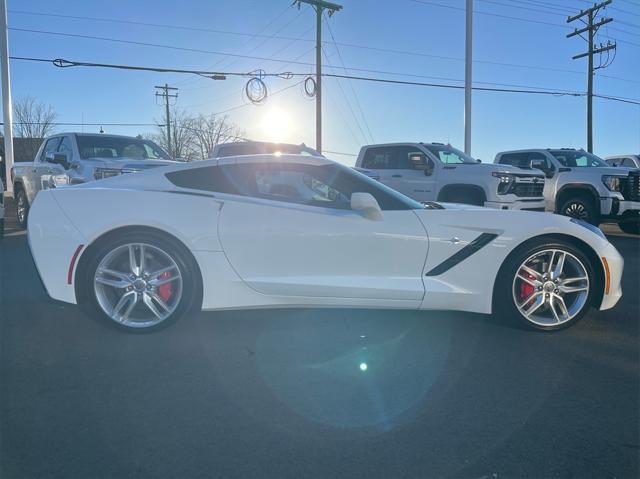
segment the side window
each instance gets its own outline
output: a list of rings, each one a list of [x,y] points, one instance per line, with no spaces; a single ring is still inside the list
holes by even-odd
[[[204,191],[234,194],[240,194],[239,189],[232,182],[228,174],[219,166],[208,166],[206,167],[194,168],[170,172],[165,175],[170,182],[179,187]]]
[[[56,151],[59,143],[60,141],[60,137],[54,137],[56,138],[51,138],[47,140],[41,154],[39,159],[42,163],[46,161],[46,157],[48,153],[51,153]]]
[[[529,154],[530,153],[525,152],[521,153],[511,153],[503,154],[500,159],[499,164],[505,164],[512,165],[518,167],[529,167],[530,163]]]
[[[378,147],[367,149],[363,161],[363,168],[372,169],[397,169],[398,167],[397,158],[392,147]]]
[[[244,163],[219,166],[210,166],[177,171],[166,174],[167,179],[177,186],[191,189],[269,199],[277,201],[338,209],[350,209],[351,194],[355,192],[367,192],[374,196],[383,210],[397,210],[418,209],[420,205],[387,188],[381,184],[349,169],[330,164],[317,166],[313,165],[286,163],[249,163]]]
[[[636,166],[633,160],[629,158],[625,158],[622,162],[622,166],[626,167],[635,168]]]
[[[71,140],[68,136],[64,136],[58,147],[58,152],[65,153],[67,153],[68,160],[72,159],[73,155],[73,149],[72,145]]]

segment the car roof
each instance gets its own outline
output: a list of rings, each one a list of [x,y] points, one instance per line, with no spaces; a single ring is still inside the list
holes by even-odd
[[[319,166],[333,164],[337,163],[324,157],[319,157],[307,155],[293,154],[254,154],[252,155],[242,155],[219,158],[214,158],[189,162],[176,167],[175,169],[188,169],[216,165],[242,164],[249,163],[300,163],[315,166]]]
[[[105,137],[120,138],[137,139],[146,140],[143,138],[138,138],[134,136],[126,135],[121,135],[101,133],[96,133],[74,132],[59,132],[61,133],[56,133],[48,136],[47,138],[57,137],[62,136],[68,135],[83,136],[96,136]]]

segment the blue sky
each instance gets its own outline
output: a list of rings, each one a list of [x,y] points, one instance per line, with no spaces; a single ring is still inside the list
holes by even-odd
[[[112,1],[8,0],[10,27],[108,38],[310,63],[314,63],[315,13],[308,7],[290,7],[291,0],[262,0]],[[154,97],[154,86],[165,82],[180,88],[177,105],[194,113],[226,113],[250,138],[315,144],[315,101],[304,96],[300,84],[273,95],[261,106],[250,105],[243,96],[246,79],[231,77],[224,82],[183,75],[82,68],[59,69],[47,64],[12,61],[11,70],[14,100],[29,94],[55,107],[60,122],[111,123],[151,123],[162,118],[163,110]],[[425,4],[412,1],[343,0],[343,9],[328,20],[336,42],[410,53],[393,53],[347,46],[324,45],[327,64],[341,66],[342,60],[351,74],[393,79],[463,85],[464,71],[464,0],[425,0]],[[568,39],[563,11],[589,7],[584,0],[474,0],[474,83],[480,87],[494,83],[576,91],[586,91],[586,59],[572,61],[571,56],[585,51],[586,43],[577,37]],[[400,141],[444,141],[463,148],[463,91],[332,79],[324,79],[324,149],[355,154],[363,143]],[[533,147],[586,147],[585,98],[485,92],[474,92],[472,155],[491,162],[497,150]],[[12,30],[10,34],[10,55],[151,66],[222,70],[312,73],[314,66],[253,59]],[[596,73],[595,93],[640,100],[640,0],[615,0],[607,12],[615,21],[600,31],[598,41],[619,40],[617,55],[612,65]],[[594,150],[601,156],[640,151],[640,105],[594,99]],[[21,12],[84,16],[220,30],[237,34],[156,27],[25,14]],[[110,133],[133,134],[152,131],[153,127],[104,127]],[[266,80],[271,94],[299,81],[276,78]],[[300,40],[252,37],[255,33],[296,38]],[[329,155],[337,160],[352,165],[353,156]],[[357,71],[348,68],[393,72],[398,75]],[[530,19],[540,23],[519,21],[506,16]],[[332,41],[326,25],[323,39]],[[97,131],[99,127],[83,127],[84,131]]]

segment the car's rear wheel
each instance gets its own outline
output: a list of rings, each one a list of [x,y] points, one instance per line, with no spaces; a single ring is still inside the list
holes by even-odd
[[[19,189],[16,194],[16,200],[15,198],[16,208],[16,218],[19,226],[23,228],[27,228],[27,222],[29,207],[28,200],[25,192],[23,189]]]
[[[518,252],[510,261],[499,277],[497,285],[502,311],[517,317],[528,327],[541,330],[555,330],[564,328],[578,321],[590,309],[595,283],[594,269],[588,258],[580,251],[568,243],[554,241],[549,244],[533,245]]]
[[[131,332],[149,332],[163,328],[179,319],[190,307],[193,300],[196,282],[191,262],[185,253],[172,242],[157,234],[141,233],[127,233],[116,241],[106,241],[92,250],[86,271],[88,286],[87,296],[93,309],[111,324]]]

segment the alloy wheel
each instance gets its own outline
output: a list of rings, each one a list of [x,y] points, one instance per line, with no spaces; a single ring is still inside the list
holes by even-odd
[[[24,224],[26,211],[26,206],[24,194],[22,192],[18,194],[18,196],[16,204],[16,213],[17,219],[20,224]]]
[[[585,305],[589,295],[589,276],[583,263],[574,255],[566,251],[558,249],[546,249],[537,252],[528,257],[519,267],[514,278],[512,287],[513,299],[518,310],[528,321],[543,327],[556,326],[566,323],[578,315]]]
[[[96,269],[93,280],[96,299],[103,311],[114,321],[124,326],[135,328],[146,328],[154,326],[169,318],[179,305],[182,295],[183,282],[179,267],[170,254],[155,246],[144,243],[130,243],[119,246],[103,257]]]
[[[586,207],[581,203],[577,202],[573,202],[568,204],[565,208],[563,214],[566,216],[578,219],[589,222],[590,217],[589,213]]]

